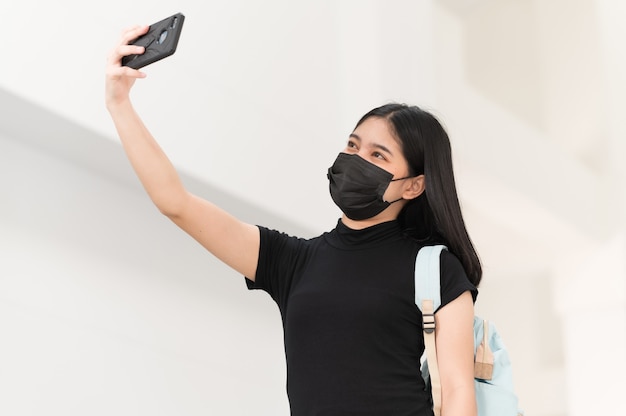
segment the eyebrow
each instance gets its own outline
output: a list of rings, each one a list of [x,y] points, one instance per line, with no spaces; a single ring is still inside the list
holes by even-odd
[[[373,143],[373,147],[374,147],[383,151],[393,156],[393,153],[385,146],[377,143]],[[354,133],[352,133],[348,136],[355,139],[356,139],[361,142],[362,141],[361,137]]]

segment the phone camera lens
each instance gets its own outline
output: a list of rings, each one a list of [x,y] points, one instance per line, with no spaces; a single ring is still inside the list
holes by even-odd
[[[157,38],[157,43],[160,44],[162,44],[166,39],[168,34],[167,30],[163,30],[159,36],[158,40]]]

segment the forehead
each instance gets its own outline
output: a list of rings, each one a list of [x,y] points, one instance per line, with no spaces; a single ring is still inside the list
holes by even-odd
[[[374,143],[385,145],[385,146],[399,150],[401,146],[395,135],[393,130],[389,121],[383,118],[377,117],[370,117],[364,121],[353,131],[365,144]]]

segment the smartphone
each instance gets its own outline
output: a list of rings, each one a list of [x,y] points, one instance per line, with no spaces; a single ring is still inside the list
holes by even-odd
[[[175,53],[182,29],[185,17],[180,12],[151,25],[147,33],[132,41],[131,44],[145,47],[145,52],[142,54],[126,56],[122,58],[122,65],[138,69],[167,57]]]

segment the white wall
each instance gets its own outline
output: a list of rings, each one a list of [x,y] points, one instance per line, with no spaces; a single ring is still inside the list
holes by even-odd
[[[270,298],[260,293],[247,293],[243,278],[219,263],[157,212],[135,185],[110,178],[11,138],[0,136],[0,254],[0,415],[73,414],[167,415],[178,414],[287,414],[280,316]],[[272,218],[257,214],[257,219],[272,222]]]

